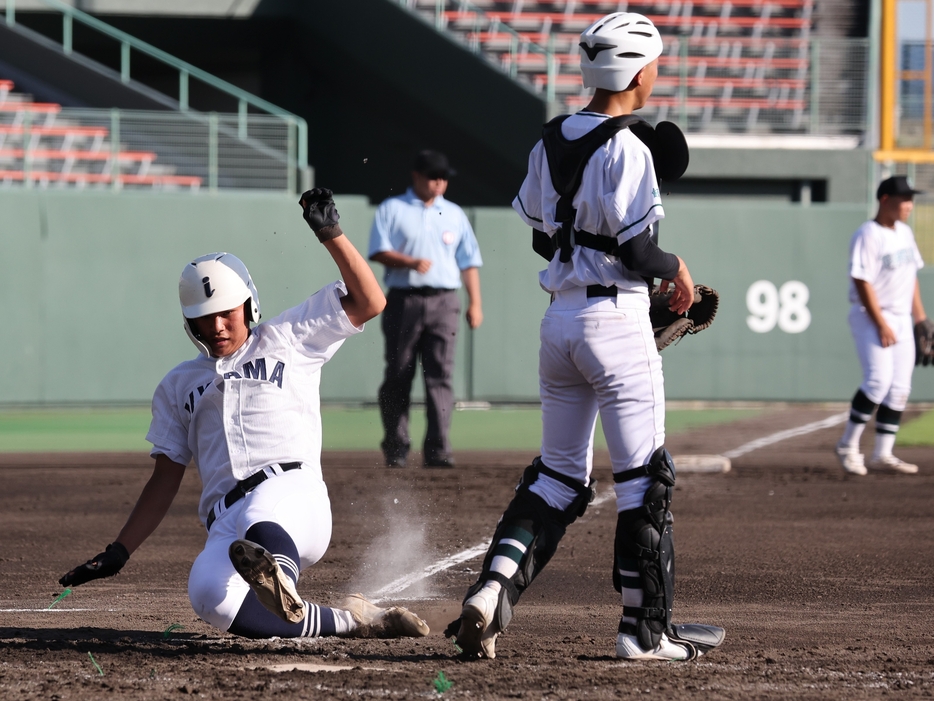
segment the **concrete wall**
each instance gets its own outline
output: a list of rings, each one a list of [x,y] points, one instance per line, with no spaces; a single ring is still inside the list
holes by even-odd
[[[160,379],[173,365],[196,354],[182,329],[177,299],[177,280],[184,263],[197,255],[216,250],[232,251],[246,261],[260,290],[265,317],[271,317],[337,277],[336,267],[308,230],[293,199],[276,195],[223,194],[210,196],[0,190],[0,297],[4,310],[5,358],[0,367],[0,403],[147,402]],[[802,206],[671,197],[660,241],[688,261],[696,281],[718,288],[723,298],[714,327],[664,352],[667,393],[673,399],[845,400],[851,397],[861,377],[846,321],[846,252],[850,234],[865,217],[865,205]],[[457,365],[457,398],[496,401],[537,401],[538,324],[549,298],[536,284],[540,261],[529,249],[530,232],[509,209],[479,208],[470,210],[486,261],[482,273],[485,323],[476,333],[462,327]],[[327,401],[374,401],[382,370],[382,339],[378,321],[347,342],[322,375],[322,397]],[[343,225],[358,248],[365,249],[373,208],[362,196],[338,196]],[[934,401],[934,371],[919,367],[912,399]],[[922,290],[930,308],[934,309],[934,276],[922,273]],[[762,293],[753,299],[755,316],[746,305],[752,285]]]
[[[685,182],[719,183],[726,179],[765,182],[781,182],[796,185],[813,184],[816,196],[817,183],[825,187],[825,202],[832,204],[863,204],[871,194],[870,181],[877,181],[870,150],[860,148],[840,149],[751,148],[710,148],[691,146],[691,165],[685,176]],[[682,182],[674,182],[669,188],[676,192],[682,189]],[[725,189],[714,185],[707,189],[712,192]]]

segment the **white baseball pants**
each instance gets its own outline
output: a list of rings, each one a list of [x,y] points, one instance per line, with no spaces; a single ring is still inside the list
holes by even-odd
[[[915,360],[915,348],[912,315],[897,315],[883,311],[883,316],[896,335],[897,343],[887,348],[882,347],[877,328],[862,306],[852,305],[848,318],[863,373],[863,379],[860,389],[874,404],[883,404],[896,411],[903,411],[907,404],[911,388],[911,381]]]
[[[235,570],[228,556],[229,545],[235,540],[244,538],[247,530],[257,522],[276,522],[289,534],[299,551],[301,571],[312,565],[324,555],[330,542],[332,522],[329,498],[326,486],[319,474],[306,468],[287,472],[265,481],[221,514],[211,526],[204,549],[195,560],[189,576],[189,597],[194,610],[204,621],[222,630],[228,630],[250,590],[249,586]]]
[[[586,287],[556,294],[541,323],[539,371],[543,429],[542,460],[546,466],[588,485],[592,469],[594,431],[598,412],[604,429],[614,474],[647,464],[652,454],[665,440],[665,401],[661,358],[657,352],[649,318],[647,297],[637,294],[619,294],[615,297],[586,297]],[[576,495],[571,489],[543,475],[531,488],[555,508],[566,509]],[[646,476],[616,485],[617,512],[640,506],[650,481]]]

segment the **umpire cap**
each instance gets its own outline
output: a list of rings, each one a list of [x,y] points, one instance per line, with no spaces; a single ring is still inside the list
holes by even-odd
[[[431,179],[449,179],[456,175],[456,171],[450,166],[446,155],[440,152],[431,150],[423,150],[418,153],[415,159],[413,170]]]

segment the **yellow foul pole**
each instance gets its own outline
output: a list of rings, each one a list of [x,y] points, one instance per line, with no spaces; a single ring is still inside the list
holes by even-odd
[[[881,94],[880,105],[880,150],[890,152],[895,148],[896,71],[896,50],[897,46],[896,33],[896,14],[897,0],[882,0],[881,52],[880,61],[880,90]]]

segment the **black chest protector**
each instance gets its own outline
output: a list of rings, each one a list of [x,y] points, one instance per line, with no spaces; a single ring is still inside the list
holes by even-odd
[[[617,239],[580,230],[575,230],[573,226],[576,216],[573,199],[581,185],[584,170],[591,156],[621,130],[628,128],[650,148],[658,179],[675,180],[683,174],[688,164],[688,149],[683,135],[675,124],[663,121],[654,129],[641,117],[630,114],[608,119],[578,139],[570,140],[561,135],[561,126],[570,115],[560,115],[544,125],[542,139],[553,187],[559,196],[554,219],[560,226],[554,237],[554,244],[562,262],[570,261],[574,244],[614,255],[618,247]]]

